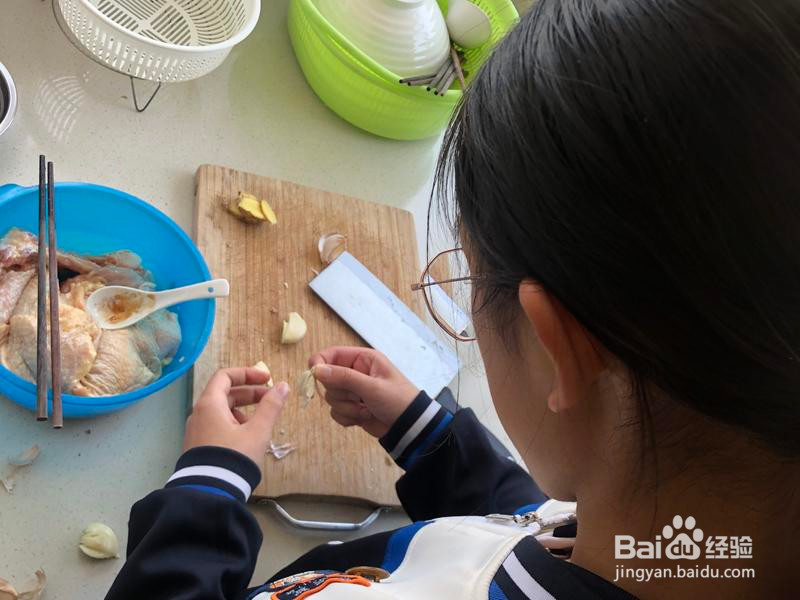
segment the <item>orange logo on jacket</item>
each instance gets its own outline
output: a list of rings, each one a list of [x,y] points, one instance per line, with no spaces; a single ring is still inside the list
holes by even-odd
[[[299,600],[307,598],[334,583],[339,583],[359,585],[369,587],[372,583],[364,577],[342,573],[305,572],[276,581],[268,585],[267,591],[271,593],[270,600]]]

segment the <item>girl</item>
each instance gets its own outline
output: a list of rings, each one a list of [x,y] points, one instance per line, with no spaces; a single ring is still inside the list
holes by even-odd
[[[133,506],[127,561],[108,597],[121,598],[491,598],[797,598],[800,581],[795,543],[800,525],[800,170],[800,3],[789,0],[541,0],[499,46],[471,85],[445,140],[439,172],[440,189],[454,192],[452,219],[472,272],[474,325],[498,415],[546,495],[578,506],[547,504],[534,514],[526,506],[542,501],[525,472],[494,454],[470,410],[451,415],[408,383],[381,355],[367,349],[332,348],[310,358],[336,422],[362,427],[377,438],[406,470],[397,489],[414,526],[309,553],[263,586],[247,591],[261,535],[243,503],[260,476],[252,459],[261,458],[288,389],[284,383],[265,394],[265,376],[251,369],[223,370],[212,379],[187,425],[185,453],[168,485]],[[258,410],[247,421],[235,406],[257,402]],[[514,520],[486,514],[527,514]]]

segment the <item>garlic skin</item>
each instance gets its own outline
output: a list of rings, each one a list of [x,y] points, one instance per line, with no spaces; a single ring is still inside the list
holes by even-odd
[[[344,235],[337,233],[332,233],[321,236],[318,243],[318,249],[321,260],[323,264],[328,265],[347,249],[347,239]]]
[[[312,370],[303,371],[298,378],[296,384],[296,388],[302,400],[302,406],[304,409],[315,396],[316,390],[316,379]]]
[[[307,331],[307,324],[299,314],[295,312],[290,312],[287,318],[283,323],[281,339],[281,344],[295,344],[302,340]]]
[[[35,445],[15,457],[9,458],[8,463],[9,467],[4,475],[0,477],[0,483],[5,489],[7,493],[11,494],[16,484],[15,476],[19,470],[30,466],[36,460],[40,453],[39,445]],[[0,600],[3,600],[1,595]]]
[[[99,523],[90,523],[82,532],[79,543],[79,549],[88,556],[95,559],[102,559],[119,558],[119,545],[118,540],[113,530],[105,524]]]
[[[32,578],[30,578],[17,589],[7,580],[0,578],[0,600],[39,600],[46,586],[47,581],[47,577],[43,569],[38,568]]]

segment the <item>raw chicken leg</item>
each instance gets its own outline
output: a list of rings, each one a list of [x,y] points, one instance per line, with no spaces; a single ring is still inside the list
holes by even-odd
[[[26,286],[34,275],[35,271],[30,269],[26,270],[6,270],[0,269],[0,323],[6,323],[9,319],[21,296]]]
[[[162,310],[128,328],[114,331],[101,331],[85,310],[86,300],[91,293],[105,285],[124,285],[145,289],[154,289],[151,273],[142,268],[138,255],[128,251],[119,251],[100,256],[84,257],[58,251],[59,269],[79,274],[62,282],[59,297],[59,314],[62,362],[61,379],[64,393],[87,396],[100,396],[124,393],[146,386],[161,377],[163,365],[171,362],[182,340],[176,314]],[[36,368],[37,304],[38,293],[35,266],[38,250],[36,236],[18,229],[11,229],[0,241],[0,365],[33,382]]]
[[[148,271],[142,268],[140,258],[135,254],[126,250],[122,250],[99,256],[85,257],[62,251],[57,252],[57,262],[60,270],[64,269],[85,275],[94,275],[103,279],[106,285],[120,285],[142,289],[153,289],[152,275]],[[38,255],[37,237],[29,232],[12,227],[0,240],[0,267],[34,267]]]
[[[119,330],[103,330],[98,349],[97,357],[88,375],[72,390],[76,395],[99,396],[129,392],[148,384],[161,376],[163,364],[174,355],[180,342],[180,331],[175,314],[167,311],[159,311],[130,327]]]

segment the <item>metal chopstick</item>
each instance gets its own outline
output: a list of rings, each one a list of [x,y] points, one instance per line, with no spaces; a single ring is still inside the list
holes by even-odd
[[[433,80],[436,74],[430,74],[428,75],[424,75],[404,78],[399,80],[399,83],[404,84],[413,85],[411,84],[423,85]]]
[[[451,66],[450,58],[442,64],[442,65],[432,81],[426,88],[427,91],[431,91],[439,84],[446,73]]]
[[[36,421],[45,421],[48,417],[47,350],[47,319],[45,306],[47,293],[46,264],[46,217],[47,213],[46,200],[46,182],[45,155],[39,155],[39,201],[38,224],[38,255],[37,278],[38,289],[37,306],[37,333],[36,402]]]
[[[51,374],[53,417],[53,427],[59,429],[63,427],[63,418],[61,396],[61,362],[60,339],[59,298],[56,228],[54,198],[54,171],[52,162],[47,163],[48,228],[49,287],[50,309],[51,359]]]

